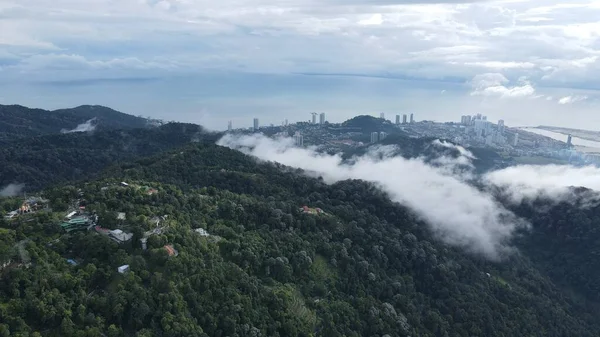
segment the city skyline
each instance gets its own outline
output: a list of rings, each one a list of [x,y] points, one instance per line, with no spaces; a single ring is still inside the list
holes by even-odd
[[[476,120],[479,119],[483,121],[487,121],[488,116],[481,113],[473,115],[460,115],[458,121],[457,116],[452,116],[447,120],[439,120],[417,119],[415,113],[407,114],[394,114],[395,120],[387,119],[385,117],[385,113],[367,113],[350,116],[344,120],[329,122],[326,118],[326,113],[317,113],[313,112],[309,114],[311,117],[308,121],[310,124],[321,125],[327,122],[334,124],[338,124],[357,116],[369,116],[376,118],[383,119],[391,123],[399,125],[419,122],[420,121],[430,121],[440,123],[455,123],[467,125]],[[263,124],[271,127],[278,126],[287,126],[291,124],[306,122],[307,121],[300,118],[297,120],[292,120],[291,122],[286,118],[278,122],[272,123],[270,122]],[[239,128],[243,129],[249,127],[253,128],[258,124],[259,118],[252,117],[253,124],[245,127],[243,126]],[[505,119],[500,118],[496,121],[500,127],[504,128],[506,124]],[[532,127],[539,126],[537,125],[513,125],[512,128]],[[231,130],[229,126],[233,123],[231,120],[227,122],[227,130]],[[317,115],[320,118],[317,120]],[[494,123],[491,120],[490,123]]]

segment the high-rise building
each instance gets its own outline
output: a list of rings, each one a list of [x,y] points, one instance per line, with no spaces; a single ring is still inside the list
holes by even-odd
[[[302,147],[303,145],[303,136],[297,130],[294,135],[294,141],[296,146]]]
[[[395,124],[398,124],[396,125],[400,124],[400,115],[396,115]]]
[[[258,118],[254,118],[253,123],[253,129],[254,131],[258,131],[259,129],[259,120]]]
[[[407,115],[405,114],[403,114],[403,122],[401,123],[406,124],[407,124]]]
[[[505,126],[504,121],[505,120],[499,120],[498,123],[498,132],[502,134],[503,133],[504,133]]]
[[[319,117],[319,122],[321,125],[325,124],[325,113],[321,113]]]
[[[284,122],[284,126],[288,126],[288,119],[285,119]]]
[[[567,145],[568,147],[572,147],[573,146],[572,141],[572,136],[569,134],[567,138]]]
[[[228,121],[228,131],[232,131],[232,121]]]
[[[514,138],[513,142],[513,146],[517,146],[519,141],[519,134],[517,133],[516,132]]]
[[[463,125],[467,125],[467,126],[471,124],[471,116],[469,115],[464,115],[462,116],[461,117],[461,124]]]
[[[311,112],[312,118],[312,124],[316,124],[316,117],[317,115],[314,111],[312,114]]]
[[[382,132],[379,133],[379,141],[380,141],[384,140],[387,136],[387,133],[382,131]]]
[[[488,133],[485,138],[485,143],[488,147],[489,146],[493,145],[494,141],[494,137],[493,134],[489,133]]]
[[[482,120],[487,121],[487,116],[482,116]]]
[[[371,135],[371,143],[375,143],[379,140],[378,137],[379,136],[378,132],[372,132]]]
[[[382,113],[380,113],[380,117],[381,119],[385,119],[385,115],[382,111]]]
[[[411,124],[414,123],[414,115],[412,112],[410,115],[410,122]]]

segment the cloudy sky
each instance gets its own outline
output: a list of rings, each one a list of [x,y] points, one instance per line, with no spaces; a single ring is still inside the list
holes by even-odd
[[[229,119],[237,127],[250,126],[255,115],[265,124],[308,119],[311,111],[326,112],[329,120],[340,121],[357,114],[377,114],[384,111],[390,118],[397,113],[415,112],[417,119],[459,120],[461,114],[482,112],[492,119],[504,118],[512,126],[546,124],[590,128],[600,124],[599,107],[600,1],[506,0],[502,1],[430,0],[221,0],[2,0],[0,4],[0,103],[46,108],[68,107],[83,104],[103,104],[131,114],[201,123],[213,128],[225,128]]]

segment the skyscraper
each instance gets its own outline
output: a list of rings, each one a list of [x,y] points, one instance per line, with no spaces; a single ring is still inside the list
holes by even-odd
[[[567,138],[567,147],[571,147],[573,146],[572,141],[572,136],[569,134]]]
[[[288,126],[288,119],[285,119],[284,124],[286,126]]]
[[[498,123],[498,130],[501,134],[504,133],[505,126],[504,121],[505,120],[499,120]]]
[[[379,141],[380,141],[384,140],[387,136],[387,133],[382,131],[382,132],[379,133]]]
[[[301,132],[296,131],[294,135],[294,141],[296,146],[302,147],[303,145],[303,136],[299,133]]]
[[[403,114],[403,122],[401,123],[406,124],[407,124],[407,115],[405,114]]]
[[[378,136],[379,136],[378,132],[372,132],[371,135],[371,143],[376,143],[378,140]]]
[[[396,115],[395,124],[398,124],[396,125],[400,124],[400,115]]]
[[[314,111],[312,114],[311,112],[312,118],[312,124],[316,124],[316,117],[317,115]]]
[[[411,124],[414,123],[414,115],[412,112],[410,115],[410,122]]]
[[[232,131],[232,121],[230,121],[232,120],[228,121],[228,131]]]
[[[469,115],[465,115],[461,116],[461,124],[466,125],[470,125],[471,123],[471,116]]]
[[[380,117],[381,119],[385,119],[385,115],[382,111],[382,113],[380,113]]]
[[[319,117],[319,122],[321,125],[325,124],[325,113],[321,113]]]
[[[253,127],[254,131],[258,131],[259,129],[259,120],[258,118],[254,118],[253,123]]]

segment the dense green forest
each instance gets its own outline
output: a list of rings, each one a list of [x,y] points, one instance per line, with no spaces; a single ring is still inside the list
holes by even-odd
[[[539,199],[534,202],[524,202],[514,209],[516,213],[530,220],[533,230],[524,233],[518,237],[520,249],[531,258],[542,272],[548,275],[555,283],[560,285],[570,293],[600,303],[600,228],[600,205],[596,202],[589,202],[598,198],[594,192],[581,188],[573,190],[573,199],[557,202],[546,199]]]
[[[371,185],[361,181],[343,181],[331,186],[280,165],[262,162],[205,140],[176,150],[111,166],[96,179],[47,189],[43,195],[50,200],[52,212],[39,212],[0,223],[0,261],[13,261],[0,272],[0,336],[404,336],[600,336],[599,311],[590,309],[592,303],[568,293],[546,276],[546,267],[537,267],[541,257],[515,253],[503,262],[491,262],[435,241],[424,223],[408,210]],[[134,234],[132,241],[120,245],[91,229],[66,233],[57,224],[75,201],[99,215],[99,225],[111,229],[118,228]],[[165,231],[149,237],[145,251],[139,242],[144,232],[154,228],[157,215]],[[3,212],[13,209],[21,200],[6,197],[0,201]],[[556,247],[539,245],[539,254],[550,254]],[[304,213],[301,206],[323,209],[323,213]],[[583,231],[578,222],[587,223],[583,217],[567,220]],[[164,245],[172,245],[179,255],[170,257]],[[137,186],[153,186],[159,193],[150,194]],[[129,264],[130,271],[121,275],[116,268]],[[211,235],[203,236],[192,229],[203,228]],[[126,213],[126,219],[117,220],[116,212]],[[581,275],[591,283],[594,275]],[[531,216],[532,208],[520,210]],[[569,205],[558,205],[556,212]]]
[[[143,128],[123,130],[102,130],[91,133],[83,132],[64,134],[53,134],[10,141],[0,147],[0,182],[0,187],[13,183],[24,183],[26,190],[35,191],[50,185],[64,182],[90,178],[108,166],[119,161],[126,161],[144,156],[151,155],[182,146],[191,142],[204,140],[211,141],[218,139],[219,134],[208,132],[198,125],[179,123],[169,123],[156,128]]]
[[[94,125],[98,130],[117,129],[140,128],[148,126],[148,120],[146,119],[122,113],[103,106],[97,106],[85,105],[74,108],[49,111],[41,109],[33,109],[18,105],[0,105],[0,144],[8,140],[25,137],[32,137],[41,135],[58,133],[64,129],[69,130],[73,129],[78,125],[84,123],[90,119],[94,119]]]

